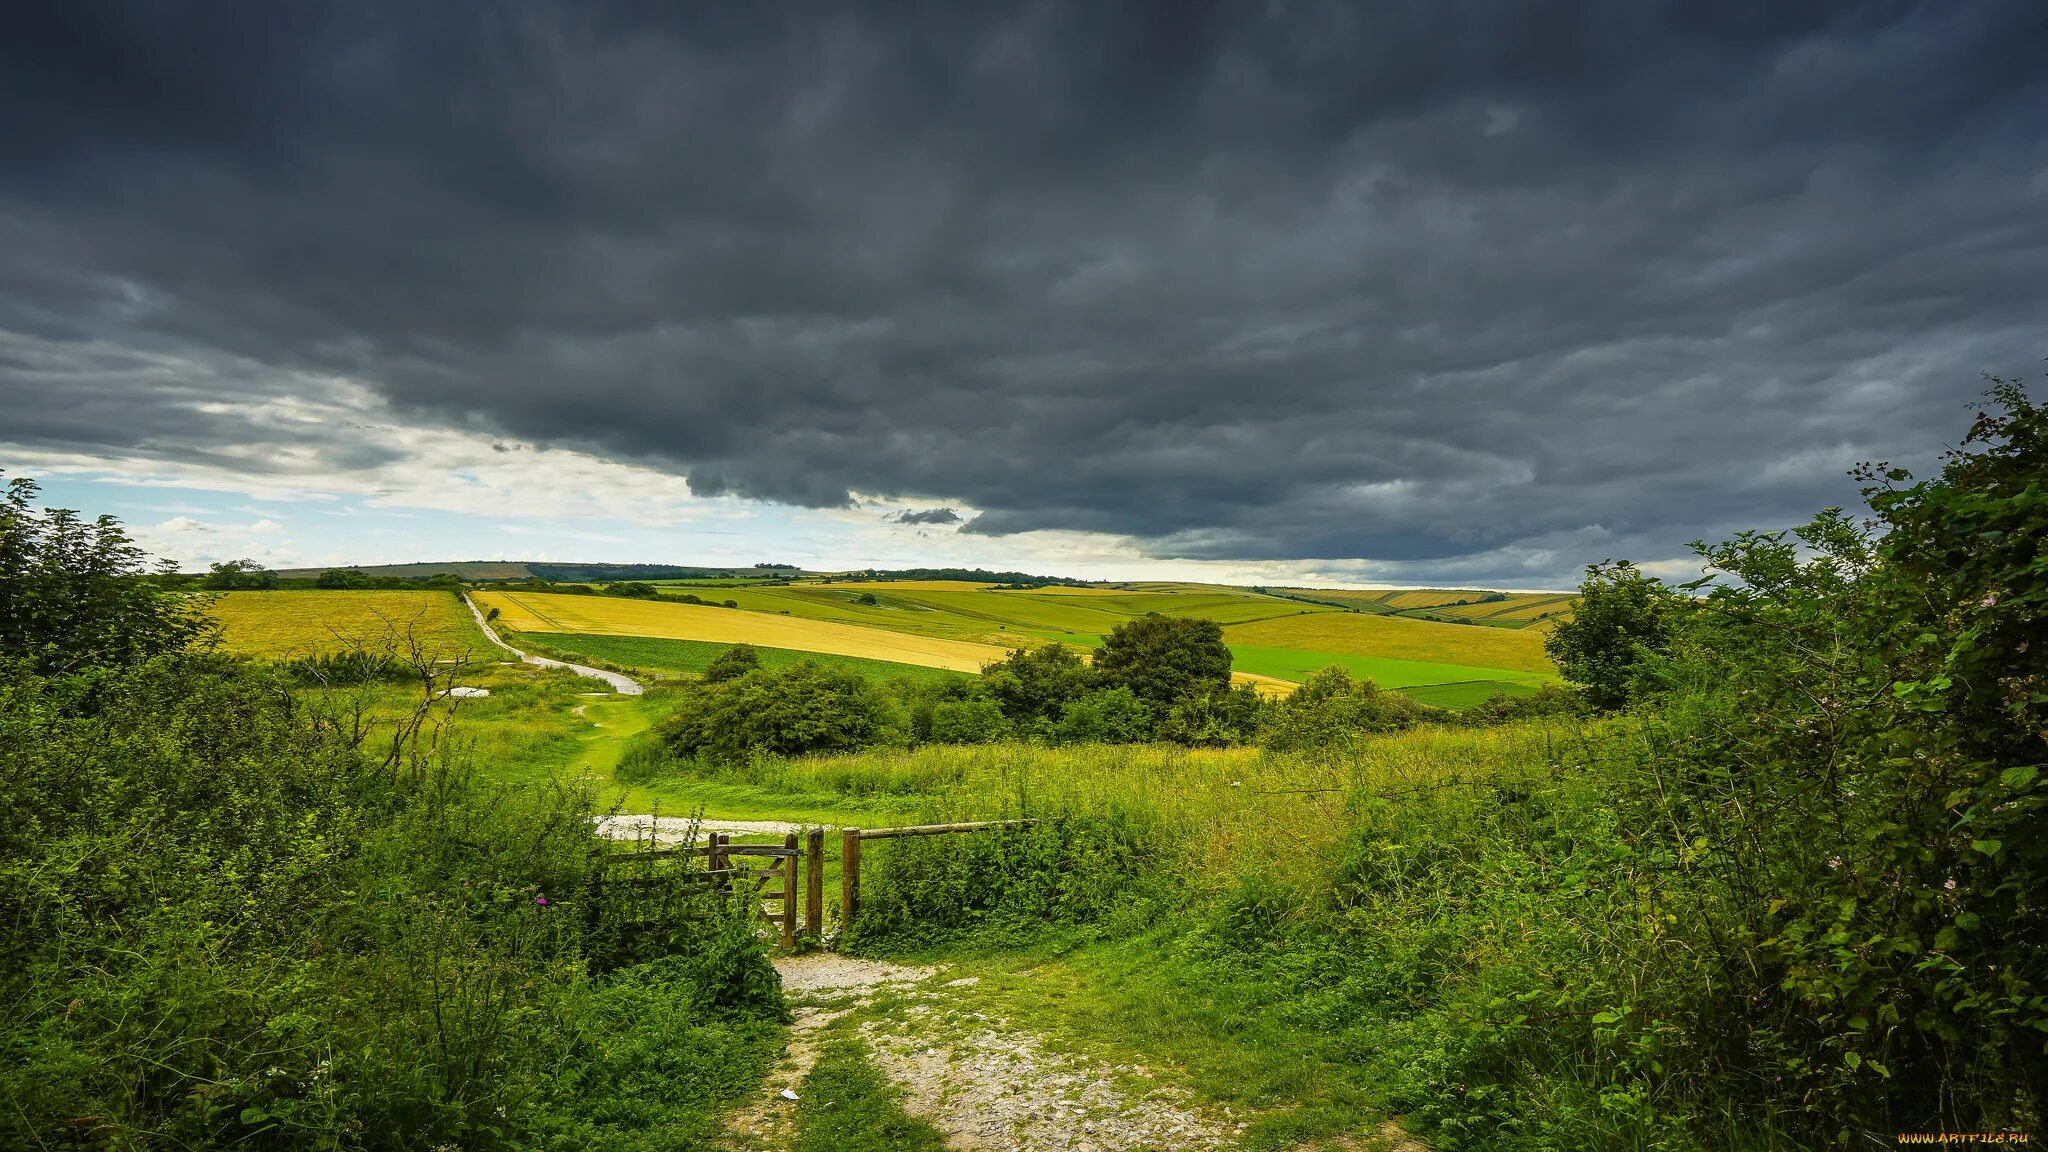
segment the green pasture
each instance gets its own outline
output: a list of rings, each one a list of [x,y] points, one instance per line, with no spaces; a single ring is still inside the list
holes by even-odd
[[[1554,677],[1510,669],[1232,644],[1234,670],[1301,682],[1323,667],[1340,666],[1363,678],[1370,678],[1383,687],[1396,688],[1481,682],[1508,682],[1535,685]]]

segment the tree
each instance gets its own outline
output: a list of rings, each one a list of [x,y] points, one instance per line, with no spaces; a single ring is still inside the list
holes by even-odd
[[[211,564],[208,575],[201,581],[201,586],[210,590],[231,590],[268,589],[274,587],[277,574],[263,568],[261,564],[252,559],[239,559]]]
[[[1089,667],[1075,650],[1054,642],[1034,649],[1015,649],[1002,661],[984,666],[980,688],[1000,705],[1004,715],[1014,723],[1023,724],[1036,720],[1059,721],[1066,704],[1092,689],[1092,677]]]
[[[314,583],[317,588],[335,590],[369,588],[372,583],[371,578],[361,570],[355,568],[335,569],[331,568],[321,572]]]
[[[1124,686],[1162,717],[1181,699],[1229,689],[1232,654],[1223,639],[1221,625],[1213,620],[1166,616],[1153,612],[1113,628],[1094,657],[1095,676],[1105,686]]]
[[[0,508],[0,661],[24,661],[32,672],[48,675],[97,666],[127,665],[201,644],[216,631],[200,599],[168,591],[147,577],[144,554],[108,515],[86,523],[70,510],[35,508],[38,486],[26,477],[10,480]]]
[[[1430,710],[1407,696],[1381,689],[1373,680],[1356,678],[1342,666],[1332,666],[1314,673],[1300,689],[1271,707],[1265,745],[1276,750],[1289,751],[1340,745],[1365,734],[1398,731],[1415,725]]]
[[[1605,709],[1620,709],[1631,700],[1636,672],[1645,655],[1663,650],[1669,641],[1668,622],[1678,597],[1657,580],[1625,560],[1590,565],[1574,606],[1573,618],[1558,625],[1545,642],[1546,651],[1567,678],[1583,686],[1592,705]]]
[[[982,744],[1000,740],[1009,735],[1011,726],[998,704],[993,699],[977,698],[938,701],[933,707],[930,723],[930,739],[935,742],[957,744]]]
[[[878,606],[879,602],[877,598],[873,593],[864,592],[855,597],[855,602],[864,606]]]
[[[709,683],[720,683],[738,678],[761,668],[757,650],[750,644],[739,644],[731,647],[713,659],[702,674],[702,681]]]
[[[685,756],[701,755],[722,763],[740,763],[757,753],[787,756],[821,752],[852,751],[886,739],[896,722],[888,700],[860,675],[830,671],[807,660],[776,673],[757,669],[730,681],[710,683],[700,681],[659,729],[672,751]]]
[[[1155,728],[1155,736],[1160,740],[1187,745],[1223,747],[1252,743],[1257,739],[1265,718],[1265,705],[1249,683],[1236,686],[1189,694],[1178,700]]]
[[[1062,743],[1137,743],[1150,739],[1153,724],[1151,712],[1128,688],[1116,687],[1094,691],[1067,703],[1056,730],[1056,737]]]

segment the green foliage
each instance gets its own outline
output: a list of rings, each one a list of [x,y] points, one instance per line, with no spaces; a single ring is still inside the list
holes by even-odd
[[[1094,691],[1066,703],[1055,732],[1058,742],[1068,744],[1091,743],[1138,743],[1150,738],[1153,724],[1150,709],[1127,688],[1119,686]]]
[[[1160,740],[1191,746],[1226,747],[1256,743],[1266,715],[1266,705],[1250,684],[1182,696],[1156,725],[1155,736]]]
[[[325,569],[316,577],[314,586],[320,589],[339,590],[366,589],[374,586],[372,578],[361,570],[356,568],[336,569]]]
[[[661,737],[679,756],[699,756],[731,765],[761,754],[784,756],[857,749],[871,745],[900,728],[901,720],[890,699],[859,675],[832,671],[815,663],[803,662],[778,672],[754,671],[728,681],[696,684],[682,694],[677,708],[659,727]]]
[[[717,1103],[764,1064],[772,1039],[772,975],[749,932],[740,948],[696,918],[673,938],[729,941],[658,965],[589,976],[580,903],[591,843],[583,798],[557,791],[514,799],[485,789],[438,736],[425,705],[399,719],[393,732],[367,723],[348,695],[301,696],[262,669],[200,654],[58,678],[17,675],[0,682],[0,903],[0,1094],[0,1146],[94,1145],[130,1147],[671,1147],[709,1135]],[[704,1045],[730,1052],[729,1067],[677,1057]]]
[[[956,744],[984,744],[1003,739],[1010,734],[1010,724],[997,702],[986,698],[976,697],[966,699],[938,701],[932,708],[928,738],[936,742]]]
[[[0,507],[0,670],[13,665],[35,673],[48,674],[129,663],[182,650],[211,636],[214,630],[199,600],[167,591],[144,576],[146,558],[110,516],[86,523],[70,510],[35,508],[38,485],[24,477],[10,480]]]
[[[1497,692],[1472,707],[1436,720],[1467,726],[1484,727],[1540,717],[1579,717],[1591,715],[1592,708],[1584,693],[1572,687],[1553,683],[1544,685],[1534,693],[1515,695]]]
[[[1866,1128],[1985,1130],[2037,1117],[2048,1065],[2048,956],[2036,944],[2048,927],[2037,893],[2048,889],[2041,732],[2048,729],[2048,667],[2039,648],[2048,583],[2040,542],[2048,522],[2043,414],[2017,388],[2004,384],[1937,478],[1920,481],[1878,464],[1861,469],[1873,518],[1860,525],[1833,509],[1792,533],[1748,533],[1701,551],[1712,590],[1672,618],[1669,654],[1647,665],[1659,709],[1648,719],[1650,782],[1630,794],[1647,846],[1689,877],[1688,934],[1726,957],[1726,1002],[1712,1021],[1716,1073],[1732,1085],[1763,1074],[1784,1088],[1769,1094],[1823,1139]]]
[[[983,667],[980,689],[998,702],[1004,715],[1019,725],[1037,721],[1058,722],[1067,704],[1088,691],[1095,683],[1089,666],[1075,650],[1060,644],[1047,644],[1036,648],[1012,650],[1005,660]]]
[[[1114,627],[1094,656],[1093,669],[1104,686],[1126,687],[1164,717],[1181,698],[1229,689],[1232,654],[1224,642],[1221,625],[1213,620],[1150,613]]]
[[[1132,914],[1157,876],[1147,876],[1149,825],[1125,813],[1049,817],[1029,826],[940,837],[897,839],[875,845],[872,874],[863,856],[863,893],[860,913],[842,946],[856,951],[923,946],[968,936],[990,941],[1019,942],[1039,937],[1049,926],[1101,924]]]
[[[406,683],[421,679],[413,667],[400,660],[392,650],[355,649],[305,656],[282,662],[279,668],[296,683],[309,686],[328,687],[382,683]]]
[[[948,1146],[942,1134],[925,1121],[910,1116],[902,1107],[899,1090],[871,1062],[865,1044],[849,1037],[826,1043],[801,1087],[797,1109],[796,1152],[943,1152]]]
[[[274,588],[277,583],[277,573],[263,568],[259,562],[247,558],[214,563],[199,584],[207,590],[258,590]]]
[[[761,665],[759,654],[751,644],[738,644],[727,649],[707,665],[702,674],[703,682],[716,684],[735,679],[760,669]]]
[[[1299,690],[1271,706],[1265,745],[1279,752],[1342,746],[1364,735],[1396,731],[1411,727],[1434,711],[1404,696],[1378,688],[1373,680],[1354,678],[1348,670],[1336,665],[1313,674]]]
[[[1644,656],[1661,650],[1667,642],[1668,619],[1678,605],[1676,597],[1661,583],[1625,560],[1591,565],[1580,588],[1573,618],[1558,624],[1546,640],[1544,648],[1566,677],[1585,688],[1588,699],[1597,707],[1616,710],[1630,701],[1635,673]]]

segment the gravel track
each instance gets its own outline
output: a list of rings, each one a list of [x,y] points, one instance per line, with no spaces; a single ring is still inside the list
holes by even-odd
[[[524,663],[535,666],[564,668],[579,675],[606,682],[617,694],[632,696],[643,695],[644,687],[624,674],[528,654],[514,647],[498,636],[474,601],[465,592],[463,599],[485,636],[494,644]]]
[[[954,1148],[979,1152],[1178,1152],[1235,1148],[1244,1123],[1229,1114],[1199,1107],[1137,1065],[1108,1066],[1050,1049],[1040,1037],[976,1010],[973,979],[945,980],[943,970],[826,954],[783,958],[775,961],[794,1012],[788,1051],[755,1102],[737,1111],[728,1122],[733,1152],[764,1152],[791,1146],[795,1105],[778,1096],[783,1089],[797,1090],[815,1061],[820,1032],[884,991],[899,991],[910,1003],[895,1019],[859,1025],[879,1067],[901,1088],[906,1109],[935,1125]]]

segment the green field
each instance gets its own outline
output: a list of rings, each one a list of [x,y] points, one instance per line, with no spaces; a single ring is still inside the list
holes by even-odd
[[[1540,634],[1510,629],[1492,629],[1391,616],[1332,612],[1267,620],[1227,627],[1224,638],[1234,647],[1241,645],[1400,659],[1547,674],[1554,670]]]
[[[1232,644],[1234,669],[1299,682],[1318,670],[1332,665],[1342,667],[1363,678],[1370,678],[1385,688],[1408,688],[1425,685],[1513,682],[1537,684],[1547,677],[1518,670],[1368,656]]]
[[[1525,629],[1543,620],[1569,615],[1574,594],[1546,592],[1495,592],[1483,590],[1435,589],[1313,589],[1279,588],[1273,591],[1292,599],[1319,603],[1350,611],[1424,619],[1462,621],[1505,629]]]
[[[730,649],[730,644],[649,637],[556,633],[514,633],[512,642],[532,641],[535,649],[561,653],[572,659],[594,660],[626,668],[666,675],[701,674],[716,657]],[[902,677],[921,682],[959,679],[969,674],[941,669],[881,660],[756,646],[756,650],[763,668],[775,670],[806,661],[880,680]]]

